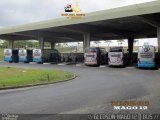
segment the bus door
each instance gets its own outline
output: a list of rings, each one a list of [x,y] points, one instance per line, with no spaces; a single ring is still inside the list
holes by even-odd
[[[27,50],[27,61],[29,62],[33,62],[33,50]]]
[[[4,49],[4,61],[8,62],[12,62],[13,61],[12,56],[12,49]]]
[[[35,62],[39,63],[43,62],[42,59],[42,50],[40,49],[34,49],[33,52],[33,62]]]

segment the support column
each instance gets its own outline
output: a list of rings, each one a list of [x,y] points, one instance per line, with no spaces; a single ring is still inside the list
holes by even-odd
[[[38,38],[39,42],[39,49],[44,49],[44,38],[42,37],[40,37]]]
[[[129,59],[129,64],[132,65],[133,64],[133,60],[132,56],[133,54],[133,50],[134,38],[128,38],[128,45]]]
[[[157,30],[157,36],[158,48],[158,52],[160,52],[160,27],[158,27]]]
[[[133,52],[133,48],[134,38],[128,38],[128,48],[129,54],[132,54]]]
[[[55,42],[51,42],[51,49],[55,49],[55,44],[56,46]]]
[[[84,39],[83,46],[83,50],[85,50],[85,49],[90,47],[90,33],[86,33],[85,35],[84,33]]]
[[[13,49],[14,44],[14,40],[9,40],[8,48],[9,47],[11,49]]]

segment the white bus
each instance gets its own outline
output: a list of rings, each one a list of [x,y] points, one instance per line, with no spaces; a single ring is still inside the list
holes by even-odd
[[[150,45],[146,43],[142,46],[140,48],[139,46],[138,55],[138,67],[141,68],[156,68],[157,67],[156,64],[156,48],[155,47]]]
[[[111,66],[126,66],[127,64],[127,58],[128,54],[127,53],[127,49],[125,49],[122,47],[111,47],[108,54],[108,65]]]
[[[86,48],[85,50],[84,57],[84,61],[85,65],[99,65],[97,66],[104,64],[108,63],[107,62],[107,51],[103,48],[96,47],[94,48]]]

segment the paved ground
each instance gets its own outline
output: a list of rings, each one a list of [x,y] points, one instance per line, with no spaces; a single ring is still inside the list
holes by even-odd
[[[41,86],[37,87],[14,90],[0,91],[0,113],[23,113],[28,114],[32,113],[37,114],[46,113],[44,114],[63,113],[98,113],[115,112],[115,113],[124,111],[114,111],[111,105],[110,101],[123,100],[130,100],[128,99],[135,100],[135,99],[142,100],[148,100],[150,103],[150,108],[146,111],[140,111],[145,112],[160,113],[160,107],[159,103],[160,99],[160,70],[143,70],[137,69],[133,67],[121,68],[110,68],[105,66],[97,67],[89,67],[78,65],[77,66],[73,65],[54,65],[46,64],[42,65],[36,64],[12,64],[1,62],[0,66],[10,66],[26,68],[43,69],[58,69],[70,71],[75,73],[79,75],[76,79],[71,81],[50,85]]]

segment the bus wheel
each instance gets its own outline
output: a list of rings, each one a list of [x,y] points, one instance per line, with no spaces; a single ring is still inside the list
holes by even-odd
[[[122,68],[125,68],[126,66],[127,65],[122,65]]]

